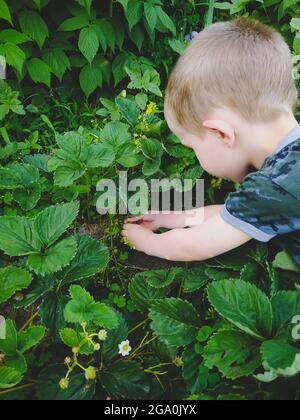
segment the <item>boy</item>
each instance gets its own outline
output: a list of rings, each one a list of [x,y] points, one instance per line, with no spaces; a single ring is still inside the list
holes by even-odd
[[[155,215],[148,214],[140,218],[131,218],[124,225],[123,235],[139,250],[150,255],[176,261],[203,261],[238,247],[252,239],[267,242],[274,238],[300,265],[300,127],[293,114],[297,104],[298,95],[293,76],[291,53],[280,34],[270,27],[252,19],[240,19],[212,25],[191,41],[186,51],[180,58],[171,75],[166,92],[165,114],[169,127],[179,138],[184,145],[194,150],[203,168],[211,174],[241,183],[238,190],[229,194],[225,204],[204,207],[204,218],[200,217],[203,208],[198,210],[198,216],[187,230],[187,214]],[[161,226],[171,230],[166,233],[154,234]]]

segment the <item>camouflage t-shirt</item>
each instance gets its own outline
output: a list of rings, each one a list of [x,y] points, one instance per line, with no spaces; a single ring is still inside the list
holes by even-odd
[[[274,242],[289,253],[299,265],[300,263],[300,124],[280,143],[273,155],[268,157],[259,171],[249,173],[243,180],[237,191],[230,193],[221,210],[221,216],[227,222],[258,241],[267,242],[274,238]]]

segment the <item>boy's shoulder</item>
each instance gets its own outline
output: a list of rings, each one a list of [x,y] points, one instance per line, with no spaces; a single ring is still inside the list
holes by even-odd
[[[273,155],[266,159],[262,167],[258,172],[272,181],[272,183],[280,187],[291,194],[296,198],[300,200],[300,124],[278,147]]]
[[[300,197],[300,126],[285,139],[281,143],[273,155],[266,159],[261,169],[246,175],[239,187],[236,191],[229,194],[220,213],[224,220],[248,234],[249,236],[261,241],[267,241],[278,235],[300,230],[300,217],[299,213]]]

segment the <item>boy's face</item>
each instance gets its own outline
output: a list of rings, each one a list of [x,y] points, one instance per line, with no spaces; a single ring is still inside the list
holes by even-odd
[[[214,176],[230,180],[236,182],[241,182],[249,171],[249,164],[245,160],[241,152],[237,147],[231,148],[227,146],[217,133],[210,130],[206,130],[205,134],[200,137],[188,132],[177,124],[175,122],[171,117],[168,117],[167,122],[171,131],[178,137],[183,145],[194,150],[195,153],[203,169],[207,172]]]

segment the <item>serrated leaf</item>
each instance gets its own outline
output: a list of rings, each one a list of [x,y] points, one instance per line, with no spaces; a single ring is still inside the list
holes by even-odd
[[[60,31],[72,32],[83,28],[87,27],[89,23],[89,20],[86,18],[82,16],[77,16],[79,17],[74,17],[66,19],[59,27],[57,30]]]
[[[42,49],[46,39],[49,35],[49,33],[47,25],[41,16],[37,12],[28,10],[23,10],[19,15],[19,22],[23,33],[29,36],[32,40],[36,41],[40,49]]]
[[[12,357],[16,355],[17,351],[17,333],[16,328],[13,321],[11,320],[6,320],[5,323],[5,339],[0,339],[0,352],[4,353],[7,356]]]
[[[41,248],[41,244],[39,239],[37,235],[33,233],[34,231],[34,222],[31,220],[24,217],[10,217],[2,216],[0,219],[0,248],[8,255],[12,257],[29,255],[32,253],[39,252]]]
[[[289,334],[289,337],[291,337],[291,331],[292,326],[291,322],[293,317],[300,314],[300,291],[283,291],[278,293],[273,297],[271,301],[273,310],[274,324],[274,330],[276,334]]]
[[[104,144],[100,143],[92,145],[89,146],[88,156],[87,159],[86,163],[87,167],[92,168],[99,168],[101,167],[106,168],[110,166],[113,162],[115,158],[115,154],[111,146],[107,145],[108,144]]]
[[[28,287],[32,281],[32,276],[23,269],[11,266],[4,268],[0,269],[0,304],[4,303],[16,293],[16,292]]]
[[[106,267],[108,263],[109,259],[109,253],[107,247],[106,247],[94,239],[87,236],[81,236],[79,235],[75,236],[78,246],[76,255],[72,261],[69,267],[64,270],[60,276],[64,285],[65,284],[78,280],[79,280],[93,276]]]
[[[81,52],[88,61],[91,64],[93,60],[97,54],[99,47],[99,42],[97,34],[93,28],[89,27],[85,28],[83,28],[80,33],[78,47]]]
[[[242,377],[247,377],[254,373],[261,364],[261,357],[260,357],[258,344],[250,337],[241,332],[232,330],[230,331],[221,331],[212,336],[204,351],[203,356],[204,357],[206,366],[210,369],[217,367],[224,377],[232,380]]]
[[[74,329],[70,328],[66,328],[62,330],[59,333],[61,341],[67,346],[71,348],[72,348],[79,345],[82,340],[82,339]]]
[[[38,378],[37,393],[38,400],[43,401],[75,401],[92,400],[94,396],[95,392],[96,381],[87,381],[84,374],[75,372],[73,372],[70,384],[67,390],[61,390],[58,384],[61,379],[65,374],[65,366],[61,365],[49,366],[41,372]]]
[[[48,247],[54,244],[63,234],[69,227],[76,218],[78,214],[79,210],[79,202],[70,202],[72,203],[60,204],[48,208],[39,213],[35,220],[35,228],[38,234],[43,245]]]
[[[46,251],[42,254],[34,254],[29,256],[28,261],[28,267],[32,270],[37,274],[44,276],[50,274],[55,273],[59,271],[70,263],[75,256],[77,249],[77,243],[74,238],[70,237],[61,241],[54,245],[46,249]]]
[[[0,367],[0,389],[8,389],[13,387],[22,381],[23,377],[23,375],[19,372],[13,368],[5,367]]]
[[[38,344],[40,343],[44,336],[46,331],[44,327],[42,326],[32,326],[27,329],[27,330],[19,332],[17,337],[18,343],[18,350],[22,353],[23,353],[34,347]]]
[[[147,313],[149,309],[151,302],[157,299],[161,299],[165,296],[162,290],[152,287],[147,283],[145,278],[144,273],[141,273],[136,275],[130,283],[128,288],[130,296],[134,304],[139,311],[143,313]]]
[[[292,366],[295,360],[297,354],[299,354],[299,350],[289,344],[283,340],[270,340],[264,342],[261,347],[261,352],[264,362],[269,369],[274,369],[275,371],[279,369],[283,370],[288,368]]]
[[[128,336],[128,327],[126,322],[124,318],[121,313],[117,312],[116,313],[118,321],[118,326],[115,328],[108,331],[108,335],[106,340],[104,342],[102,348],[103,360],[110,360],[119,353],[119,344],[123,342]]]
[[[50,87],[51,81],[51,68],[45,62],[38,58],[33,58],[27,62],[27,66],[30,76],[35,83],[43,83],[49,87]]]
[[[128,399],[141,399],[146,398],[150,390],[150,387],[147,383],[147,378],[141,365],[134,361],[126,360],[120,360],[110,365],[109,370],[101,372],[100,380],[102,385],[108,394],[116,398],[125,396]]]
[[[80,286],[72,286],[70,289],[72,300],[66,305],[64,313],[65,318],[68,323],[73,323],[92,322],[104,328],[111,329],[116,328],[118,324],[116,313],[110,308],[106,305],[102,303],[96,303],[91,295]]]
[[[98,87],[102,87],[103,81],[103,77],[102,73],[101,68],[93,63],[91,65],[87,65],[83,67],[80,73],[80,85],[83,91],[88,98]]]
[[[260,339],[271,337],[273,326],[273,316],[271,302],[264,293],[252,284],[237,280],[224,280],[212,283],[208,287],[208,297],[210,302],[220,315],[248,334]]]
[[[155,334],[159,335],[161,340],[167,344],[173,346],[182,346],[190,344],[195,339],[197,331],[199,327],[199,319],[195,309],[192,304],[187,301],[177,298],[167,298],[165,299],[158,300],[151,304],[149,318],[152,320],[151,327]]]

